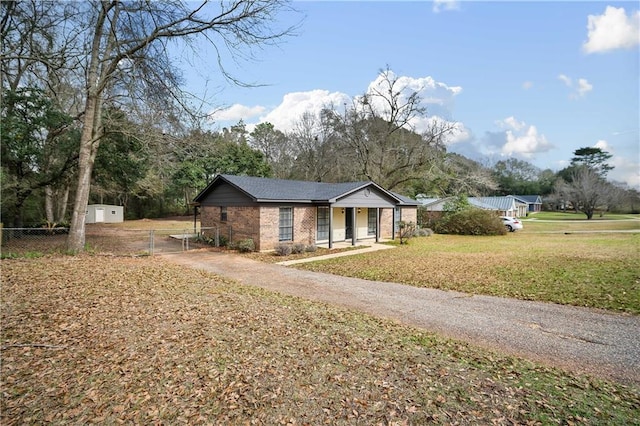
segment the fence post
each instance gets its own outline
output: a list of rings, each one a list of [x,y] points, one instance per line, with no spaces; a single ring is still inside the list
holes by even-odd
[[[153,255],[154,253],[154,230],[150,230],[149,233],[149,251],[150,255]]]
[[[184,251],[188,251],[189,249],[189,235],[187,234],[187,230],[183,230],[182,241],[182,250]]]

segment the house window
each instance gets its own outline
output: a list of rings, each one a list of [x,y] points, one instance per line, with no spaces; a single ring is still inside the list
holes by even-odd
[[[401,208],[399,207],[395,207],[394,212],[394,219],[395,227],[396,231],[399,230],[399,224],[402,219],[401,216]]]
[[[222,222],[226,222],[228,219],[227,211],[227,207],[221,207],[220,210],[220,221]]]
[[[377,221],[377,214],[376,209],[369,208],[368,211],[368,235],[376,235]]]
[[[293,208],[289,207],[279,208],[279,241],[293,241]]]
[[[329,207],[317,207],[317,240],[329,240]]]

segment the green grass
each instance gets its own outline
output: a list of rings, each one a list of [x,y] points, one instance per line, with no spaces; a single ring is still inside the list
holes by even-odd
[[[537,212],[539,213],[532,214],[527,217],[528,219],[549,220],[573,221],[573,220],[589,222],[607,220],[607,221],[614,220],[626,220],[633,219],[640,220],[640,215],[636,214],[624,214],[604,213],[602,216],[597,212],[592,219],[588,221],[585,214],[580,212]]]
[[[524,299],[600,308],[640,315],[640,233],[537,233],[525,222],[525,231],[490,237],[441,235],[412,239],[408,245],[389,250],[295,265],[299,268],[367,279],[403,283],[408,285]]]

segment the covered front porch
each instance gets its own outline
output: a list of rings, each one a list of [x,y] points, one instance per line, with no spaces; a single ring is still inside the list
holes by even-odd
[[[385,235],[394,240],[397,223],[399,219],[399,209],[394,206],[383,207],[329,206],[319,206],[317,210],[316,233],[316,245],[333,249],[336,244],[354,246],[369,243],[376,243],[381,241],[381,236]]]

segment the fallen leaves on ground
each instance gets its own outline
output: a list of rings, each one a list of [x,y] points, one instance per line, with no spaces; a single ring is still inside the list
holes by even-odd
[[[132,258],[84,255],[2,260],[2,387],[0,420],[3,425],[52,423],[56,424],[125,423],[154,424],[466,424],[627,423],[637,422],[640,398],[638,389],[567,374],[357,313],[239,285],[206,273],[165,263],[159,258]]]

